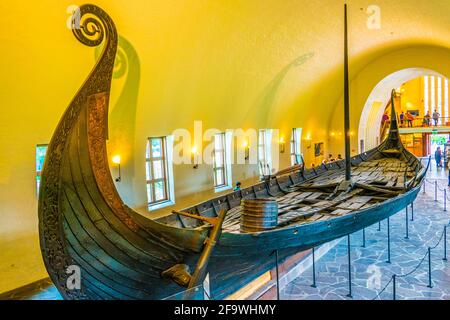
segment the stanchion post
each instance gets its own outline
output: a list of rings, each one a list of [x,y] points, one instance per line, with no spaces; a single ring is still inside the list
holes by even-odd
[[[411,221],[414,221],[414,202],[412,202],[411,205]]]
[[[435,182],[435,201],[437,201],[437,179]]]
[[[393,285],[393,300],[396,300],[396,277],[395,273],[392,277]]]
[[[279,282],[279,267],[278,254],[278,250],[275,251],[276,267],[276,278],[277,294],[277,300],[280,300]]]
[[[444,189],[444,211],[448,211],[446,209],[446,189]]]
[[[446,236],[447,232],[447,226],[444,226],[444,256],[443,260],[446,261],[447,261],[447,234]]]
[[[391,259],[389,258],[391,258],[390,245],[390,220],[388,216],[387,221],[387,228],[388,234],[387,232],[388,240],[388,260],[385,262],[390,263],[391,263]]]
[[[362,247],[365,248],[366,246],[366,239],[365,232],[365,228],[363,228],[362,232],[363,242]]]
[[[405,222],[406,233],[405,238],[405,239],[409,239],[409,231],[408,216],[408,206],[406,206]]]
[[[425,195],[426,189],[426,178],[424,179],[423,188],[423,192]]]
[[[350,243],[350,234],[348,234],[347,237],[348,247],[347,245],[348,253],[348,276],[349,290],[349,294],[346,296],[352,298],[352,294],[351,271],[351,260]]]
[[[427,287],[431,288],[434,286],[432,286],[431,269],[431,247],[428,247],[428,273],[429,283]]]
[[[312,251],[312,264],[313,280],[313,285],[312,283],[311,287],[316,288],[316,280],[315,263],[315,249],[313,246]]]

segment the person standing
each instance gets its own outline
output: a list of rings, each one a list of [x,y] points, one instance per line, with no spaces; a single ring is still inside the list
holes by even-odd
[[[426,115],[424,117],[425,122],[427,126],[430,126],[431,124],[431,117],[429,111],[427,111]]]
[[[448,174],[448,187],[450,187],[450,161],[447,162]]]
[[[438,110],[435,110],[432,116],[434,122],[434,126],[437,126],[439,120],[440,114],[436,111]]]
[[[436,166],[438,167],[442,167],[441,160],[442,162],[442,157],[441,148],[439,147],[438,146],[435,152],[435,156]]]
[[[382,117],[381,125],[383,126],[386,121],[389,121],[389,117],[387,113],[388,112],[385,112]]]
[[[407,110],[406,118],[408,123],[408,127],[412,127],[413,126],[412,124],[414,120],[414,116],[408,111]]]
[[[399,117],[400,119],[400,126],[403,127],[404,120],[405,116],[403,112],[404,111],[402,111]]]

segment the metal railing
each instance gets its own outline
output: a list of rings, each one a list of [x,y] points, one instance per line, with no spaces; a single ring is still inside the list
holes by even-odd
[[[416,117],[415,116],[413,120],[407,120],[406,115],[403,121],[398,120],[399,127],[403,128],[414,127],[450,127],[450,117],[440,117],[436,119],[424,117]]]

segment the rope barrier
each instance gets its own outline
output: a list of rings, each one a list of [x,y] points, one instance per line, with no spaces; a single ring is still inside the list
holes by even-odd
[[[428,247],[427,251],[416,266],[410,271],[404,274],[398,275],[395,273],[393,273],[390,279],[380,291],[376,295],[372,300],[380,299],[381,301],[381,296],[388,286],[394,281],[393,295],[393,299],[395,300],[396,292],[395,283],[396,283],[394,279],[399,278],[403,278],[407,277],[411,275],[418,270],[428,256],[429,264],[429,280],[431,286],[431,250],[436,249],[441,242],[444,237],[445,240],[446,230],[446,226],[444,226],[444,229],[440,236],[440,237],[436,244],[432,247]],[[425,191],[425,187],[426,183],[428,183],[435,186],[435,191],[437,189],[443,192],[446,199],[450,201],[450,197],[446,193],[446,189],[442,188],[442,190],[437,183],[438,179],[431,181],[425,178],[424,181],[424,193]],[[446,260],[446,248],[444,243],[444,252],[445,258],[442,260]],[[445,209],[445,204],[444,205],[444,211]],[[443,202],[445,203],[445,198]]]
[[[436,248],[441,242],[443,238],[446,231],[445,226],[444,229],[438,241],[433,247],[429,247],[429,248],[425,254],[421,259],[417,265],[409,272],[405,274],[398,275],[395,273],[392,275],[390,280],[383,288],[372,300],[375,300],[380,297],[383,292],[385,291],[389,284],[393,281],[394,277],[399,278],[404,278],[411,275],[412,274],[420,268],[420,267],[432,250]]]
[[[415,267],[409,272],[405,274],[399,275],[396,274],[396,277],[399,278],[403,278],[408,276],[415,272],[421,265],[425,259],[428,255],[428,250],[426,253],[420,261],[418,265]]]
[[[372,300],[375,300],[381,296],[381,295],[393,280],[392,276],[390,280],[384,287]]]
[[[437,244],[433,247],[431,247],[431,249],[435,249],[440,243],[443,238],[445,232],[445,228],[444,231],[443,231]]]
[[[450,201],[450,195],[445,191],[448,191],[444,188],[440,188],[438,183],[437,185],[436,181],[438,181],[442,179],[437,179],[433,181],[427,180],[429,179],[424,179],[424,186],[426,182],[427,183],[432,186],[437,187],[438,190],[442,192],[444,192],[444,197],[447,198],[443,200],[446,201],[444,200]],[[444,211],[446,211],[446,206],[444,206]]]
[[[444,191],[443,187],[442,190],[437,183],[437,185],[436,184],[436,182],[441,179],[437,179],[433,181],[431,181],[427,179],[423,180],[433,186],[436,186],[437,186],[437,189],[441,191]]]

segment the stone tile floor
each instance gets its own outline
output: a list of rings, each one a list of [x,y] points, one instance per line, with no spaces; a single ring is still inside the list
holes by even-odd
[[[426,193],[421,192],[414,204],[414,221],[408,221],[409,227],[409,239],[405,239],[405,210],[401,211],[390,219],[391,239],[391,263],[386,263],[387,257],[387,221],[381,222],[381,232],[376,224],[366,229],[366,248],[362,247],[362,231],[351,235],[352,281],[352,292],[354,300],[369,300],[375,298],[379,292],[391,279],[393,273],[400,274],[407,273],[414,269],[427,252],[428,246],[434,246],[439,240],[443,232],[444,225],[448,225],[450,220],[450,200],[447,202],[449,211],[443,212],[443,188],[447,189],[450,199],[450,191],[447,187],[447,173],[443,170],[432,166],[428,176],[428,181],[433,182],[426,185]],[[316,288],[311,288],[312,278],[312,270],[308,269],[302,274],[284,287],[280,293],[282,299],[336,300],[348,299],[348,273],[347,238],[345,237],[316,263]],[[408,277],[398,278],[396,287],[397,299],[450,299],[450,262],[443,261],[443,238],[440,244],[433,250],[431,255],[433,288],[428,288],[428,262],[427,257],[416,271]],[[44,300],[60,300],[61,297],[54,286],[48,281],[39,284],[28,291],[12,295],[8,298],[15,299]],[[392,282],[377,299],[392,299]],[[434,202],[434,179],[439,182],[438,201]],[[411,210],[407,219],[411,220]],[[447,244],[450,236],[448,231]]]
[[[9,293],[3,294],[0,296],[0,300],[4,299],[9,300],[62,300],[61,296],[54,285],[52,283],[50,279],[46,279],[41,281],[36,282],[18,290],[13,291]]]
[[[391,282],[381,294],[377,297],[379,293],[391,279],[394,273],[399,275],[408,273],[414,269],[426,254],[429,246],[433,247],[441,239],[440,244],[431,251],[432,288],[428,288],[428,255],[416,271],[409,276],[396,279],[396,299],[450,300],[450,261],[444,261],[443,234],[444,226],[449,224],[450,218],[450,201],[447,201],[449,211],[443,211],[443,190],[446,189],[450,199],[450,190],[447,186],[447,174],[444,170],[433,167],[427,178],[426,193],[421,192],[414,203],[414,221],[411,221],[411,207],[408,211],[409,239],[405,239],[406,231],[405,223],[406,209],[402,210],[390,218],[391,252],[391,263],[386,262],[388,257],[387,234],[387,221],[381,222],[381,231],[378,231],[378,223],[365,230],[366,240],[366,248],[362,247],[362,231],[352,234],[350,238],[351,246],[352,298],[346,297],[349,292],[348,271],[347,237],[345,237],[316,263],[316,288],[310,287],[313,281],[312,270],[308,270],[285,286],[280,292],[280,298],[288,300],[342,300],[346,299],[363,300],[380,299],[387,300],[393,298],[393,287]],[[434,201],[434,180],[438,181],[438,201]],[[450,229],[447,233],[447,245],[449,245]]]

